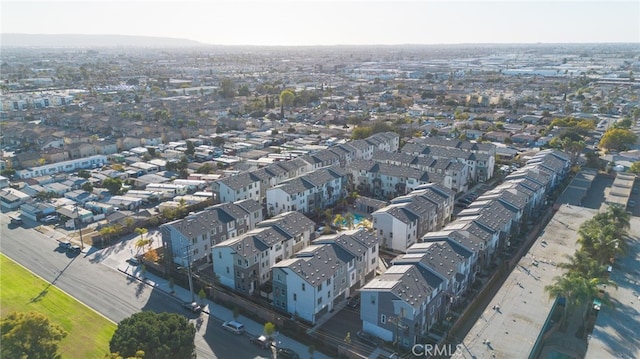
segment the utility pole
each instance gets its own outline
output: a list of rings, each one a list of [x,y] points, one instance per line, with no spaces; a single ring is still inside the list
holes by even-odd
[[[82,235],[81,227],[81,223],[78,212],[78,205],[76,202],[75,207],[76,218],[77,224],[77,228],[78,228],[81,245],[81,250],[85,249],[84,248],[83,240]]]
[[[189,288],[191,296],[191,302],[195,302],[195,298],[193,288],[192,276],[191,267],[191,244],[187,244],[186,248],[187,260],[187,266],[188,278]]]

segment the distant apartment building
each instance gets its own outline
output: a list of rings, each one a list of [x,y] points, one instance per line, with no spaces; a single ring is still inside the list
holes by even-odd
[[[346,190],[346,173],[338,167],[335,166],[319,169],[299,177],[290,180],[267,190],[267,212],[272,215],[289,211],[299,211],[306,214],[323,209],[335,204],[341,197],[345,196]]]
[[[419,156],[429,156],[435,159],[454,159],[459,162],[467,165],[470,179],[475,182],[484,182],[492,178],[495,167],[496,146],[492,144],[479,143],[464,141],[446,139],[434,137],[428,137],[413,140],[402,148],[401,152]]]
[[[28,168],[16,171],[16,176],[19,178],[24,179],[60,173],[76,171],[82,169],[88,169],[101,167],[107,163],[107,157],[103,155],[97,155],[88,157],[75,159],[66,161]]]

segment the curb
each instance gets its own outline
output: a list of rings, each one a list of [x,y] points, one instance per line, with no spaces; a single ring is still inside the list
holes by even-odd
[[[120,272],[131,278],[132,278],[158,291],[180,303],[180,302],[184,302],[180,298],[162,289],[157,286],[146,281],[121,269],[122,268],[115,268]],[[226,321],[216,316],[211,314],[209,310],[202,309],[201,312],[206,314],[210,317],[215,319],[223,323]]]

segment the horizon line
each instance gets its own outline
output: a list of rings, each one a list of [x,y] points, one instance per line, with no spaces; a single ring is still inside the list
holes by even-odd
[[[149,35],[109,34],[57,33],[52,34],[40,33],[4,33],[0,31],[0,36],[11,35],[44,36],[76,36],[95,37],[106,36],[138,38],[146,38],[174,40],[193,42],[193,45],[173,46],[178,47],[200,46],[204,47],[208,46],[227,47],[329,47],[352,46],[463,46],[496,45],[592,45],[615,44],[619,45],[626,44],[633,45],[640,44],[640,41],[636,42],[622,41],[574,41],[548,42],[540,41],[506,42],[461,42],[419,43],[344,43],[322,44],[228,44],[210,43],[183,37],[174,37]],[[62,44],[58,45],[5,45],[0,42],[0,47],[66,47]],[[94,46],[82,46],[85,47],[114,47],[112,46],[96,45]],[[67,47],[79,47],[74,44]]]

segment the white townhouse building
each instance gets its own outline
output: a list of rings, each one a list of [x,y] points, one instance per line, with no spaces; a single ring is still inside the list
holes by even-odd
[[[246,200],[230,203],[224,203],[209,207],[202,211],[189,215],[185,218],[164,224],[160,226],[165,253],[171,256],[171,261],[178,265],[186,267],[189,262],[197,264],[209,263],[212,261],[211,248],[216,244],[243,234],[254,228],[256,223],[262,220],[262,207],[256,202],[252,200]]]
[[[418,241],[426,232],[438,230],[449,222],[452,213],[454,193],[440,185],[429,184],[420,187],[407,195],[395,198],[389,205],[372,213],[373,221],[373,228],[376,234],[382,238],[382,247],[398,252],[403,253],[412,245]]]
[[[272,274],[274,295],[273,300],[274,306],[289,313],[293,316],[314,324],[320,317],[333,309],[334,305],[350,296],[370,278],[374,276],[378,261],[378,240],[376,236],[361,229],[346,232],[331,236],[323,236],[313,242],[313,244],[297,254],[295,258],[288,259],[278,263],[273,267]]]
[[[321,244],[310,246],[298,253],[296,257],[282,261],[273,266],[273,273],[274,305],[287,312],[297,318],[311,323],[315,323],[323,315],[334,308],[334,297],[343,296],[348,287],[347,280],[355,270],[355,257],[338,246],[330,244]]]
[[[221,203],[239,201],[237,200],[251,199],[260,203],[260,180],[249,173],[241,173],[236,175],[222,178],[216,181],[217,187],[213,191],[218,193],[218,198]]]
[[[351,186],[359,192],[371,194],[373,197],[384,198],[392,198],[397,196],[401,196],[417,188],[421,185],[431,183],[437,183],[449,188],[451,187],[450,179],[447,180],[443,174],[431,173],[411,167],[377,162],[373,160],[354,160],[347,170],[349,177]]]
[[[262,285],[271,280],[271,267],[277,263],[291,257],[309,245],[314,223],[299,212],[286,212],[258,224],[256,228],[239,236],[214,245],[212,249],[213,259],[213,270],[220,280],[221,285],[249,295],[259,292]]]
[[[299,211],[303,213],[310,213],[317,210],[321,210],[336,203],[341,197],[345,195],[346,174],[338,167],[333,166],[319,169],[297,178],[295,178],[267,190],[267,212],[272,215],[289,211]]]

